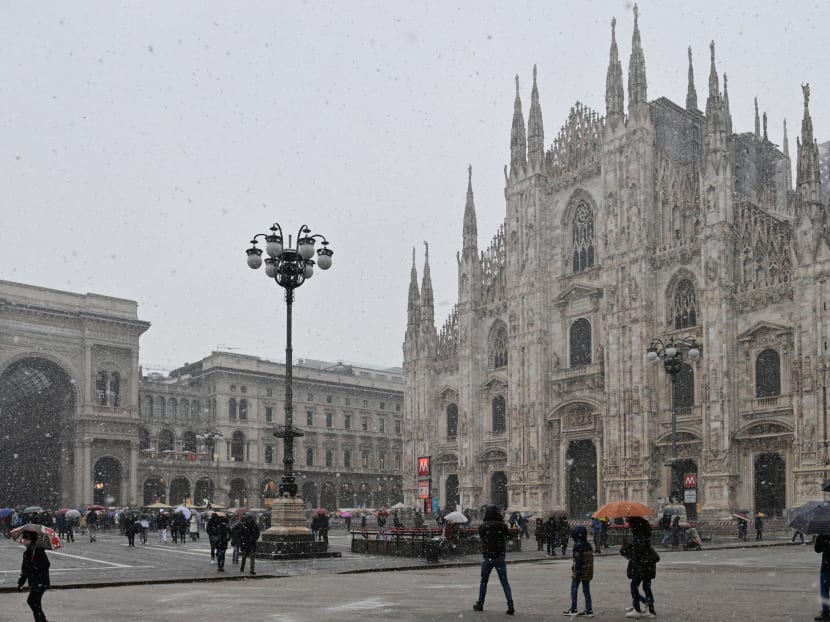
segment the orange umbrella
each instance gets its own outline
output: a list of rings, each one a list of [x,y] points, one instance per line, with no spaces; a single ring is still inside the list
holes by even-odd
[[[642,517],[654,515],[655,513],[651,508],[639,502],[626,500],[608,502],[593,513],[593,517],[618,518],[632,517],[635,516]]]

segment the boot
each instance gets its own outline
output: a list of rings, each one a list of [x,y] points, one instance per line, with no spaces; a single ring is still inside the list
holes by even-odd
[[[512,600],[506,602],[508,607],[506,613],[508,615],[514,615],[515,611],[514,606],[514,604]]]
[[[475,602],[473,606],[473,610],[478,611],[483,611],[483,603],[479,602]]]

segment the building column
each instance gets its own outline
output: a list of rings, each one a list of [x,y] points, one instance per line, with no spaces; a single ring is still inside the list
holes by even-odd
[[[79,505],[85,502],[83,484],[85,480],[83,474],[84,464],[83,441],[75,440],[73,448],[74,454],[74,502]]]
[[[125,495],[130,506],[137,506],[139,502],[138,497],[138,443],[134,442],[130,442],[130,449],[129,464],[128,493]]]
[[[84,439],[83,444],[83,454],[81,479],[82,483],[82,494],[81,503],[92,503],[93,499],[91,453],[92,439]]]

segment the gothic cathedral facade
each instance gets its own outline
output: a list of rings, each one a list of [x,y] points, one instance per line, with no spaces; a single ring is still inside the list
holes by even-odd
[[[806,84],[794,188],[785,121],[782,147],[771,143],[756,107],[754,132],[733,132],[726,79],[716,73],[714,42],[704,108],[699,109],[690,52],[687,97],[683,107],[663,97],[648,101],[645,63],[635,8],[626,110],[622,72],[613,21],[604,117],[577,102],[551,146],[546,149],[535,66],[527,125],[517,82],[508,165],[505,169],[506,218],[484,251],[479,249],[470,171],[458,264],[458,300],[440,329],[436,329],[428,253],[419,287],[413,252],[404,353],[405,390],[403,475],[405,502],[414,505],[429,495],[443,507],[476,508],[486,504],[540,511],[559,507],[578,517],[607,501],[628,497],[654,506],[673,499],[706,516],[717,517],[742,508],[775,514],[821,496],[820,486],[829,466],[827,396],[830,252],[830,218],[821,198],[818,143],[814,138]],[[701,356],[672,375],[648,362],[647,349],[655,338],[667,343],[691,338],[701,345]]]

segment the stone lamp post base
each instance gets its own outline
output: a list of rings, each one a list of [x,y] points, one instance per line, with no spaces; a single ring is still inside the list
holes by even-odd
[[[328,552],[326,542],[314,541],[310,529],[306,526],[305,509],[305,503],[300,497],[286,497],[275,498],[271,511],[271,521],[272,527],[262,532],[261,539],[257,543],[256,557],[270,559],[295,559],[321,557],[341,557],[341,552]]]

